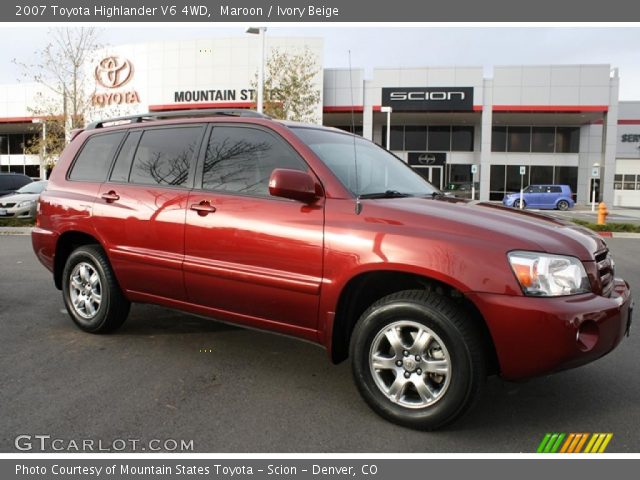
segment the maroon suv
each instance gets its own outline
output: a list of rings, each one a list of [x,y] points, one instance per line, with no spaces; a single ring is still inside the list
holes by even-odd
[[[455,419],[471,406],[488,374],[498,374],[507,379],[518,379],[585,364],[610,352],[630,329],[632,301],[627,283],[615,277],[614,263],[603,240],[581,228],[546,217],[487,204],[446,197],[390,153],[368,141],[335,129],[274,121],[251,112],[209,111],[196,113],[152,114],[93,124],[77,134],[62,155],[39,202],[39,214],[32,238],[35,253],[52,274],[74,323],[89,333],[113,332],[126,320],[131,302],[153,303],[240,324],[299,337],[324,345],[335,363],[350,357],[356,385],[369,405],[386,419],[414,428],[435,429]]]

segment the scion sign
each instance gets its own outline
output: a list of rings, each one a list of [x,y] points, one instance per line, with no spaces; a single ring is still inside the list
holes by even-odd
[[[415,87],[410,88],[382,88],[382,106],[391,106],[394,111],[473,111],[473,87],[458,87],[454,88],[436,87]]]

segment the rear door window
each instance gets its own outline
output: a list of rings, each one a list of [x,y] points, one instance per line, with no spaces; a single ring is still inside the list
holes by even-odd
[[[191,185],[191,170],[200,142],[203,130],[202,125],[194,126],[163,128],[157,128],[144,131],[137,147],[131,168],[129,179],[131,183],[151,185],[186,187]]]
[[[68,179],[75,181],[100,182],[105,182],[114,156],[121,142],[125,135],[125,132],[115,132],[115,133],[95,135],[91,136],[86,142],[82,148],[73,165]]]

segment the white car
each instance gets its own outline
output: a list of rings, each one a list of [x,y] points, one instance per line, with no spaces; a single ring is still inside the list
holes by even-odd
[[[12,194],[0,197],[0,219],[5,218],[11,218],[28,219],[35,218],[37,201],[42,191],[44,191],[47,185],[48,181],[37,181],[25,185]]]

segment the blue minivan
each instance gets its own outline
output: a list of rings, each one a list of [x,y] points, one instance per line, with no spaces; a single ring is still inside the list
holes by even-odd
[[[524,189],[523,198],[523,207],[543,209],[550,209],[567,210],[571,208],[575,205],[572,194],[571,188],[567,185],[530,185]],[[503,205],[516,208],[520,208],[520,193],[508,193],[503,199]]]

